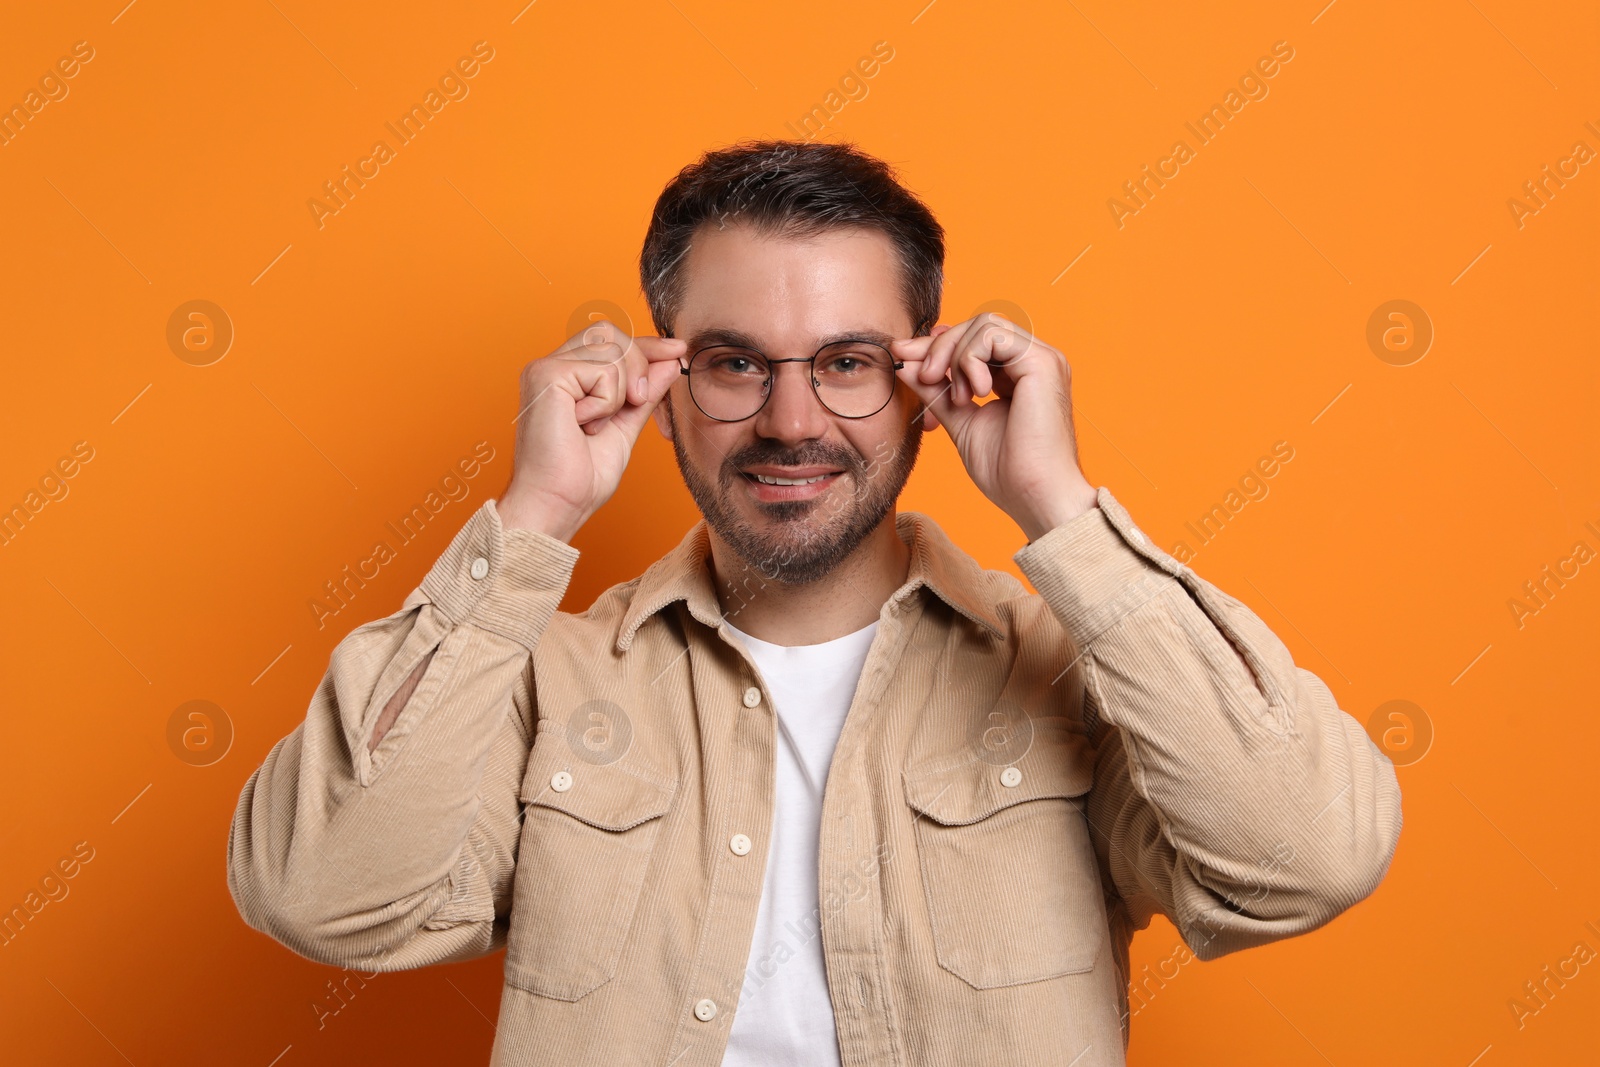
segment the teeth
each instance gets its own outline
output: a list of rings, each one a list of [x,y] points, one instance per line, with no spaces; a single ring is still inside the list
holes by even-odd
[[[804,479],[783,478],[758,474],[753,475],[759,481],[765,484],[776,485],[800,485],[813,483],[830,476],[826,474]]]

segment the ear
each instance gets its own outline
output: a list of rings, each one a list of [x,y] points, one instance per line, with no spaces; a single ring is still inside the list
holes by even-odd
[[[670,410],[671,400],[671,389],[652,409],[651,415],[663,437],[669,441],[673,439],[672,424],[672,418]]]
[[[897,396],[902,396],[908,418],[918,417],[924,432],[933,431],[941,425],[930,407],[926,407],[913,389],[903,380],[897,378],[896,388]],[[920,408],[921,416],[914,415]]]

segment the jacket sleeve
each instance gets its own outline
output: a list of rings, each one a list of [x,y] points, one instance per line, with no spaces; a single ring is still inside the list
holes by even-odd
[[[492,498],[471,516],[398,613],[357,627],[337,645],[303,722],[273,747],[242,788],[228,839],[228,886],[244,921],[312,961],[387,972],[481,955],[504,945],[520,820],[518,789],[527,763],[535,719],[532,653],[566,590],[579,552],[564,542],[533,531],[503,528]],[[375,721],[396,690],[431,651],[433,656],[415,690],[374,751],[367,751]]]
[[[1387,871],[1403,821],[1395,769],[1317,675],[1295,664],[1287,648],[1252,611],[1152,544],[1105,487],[1099,487],[1097,507],[1043,535],[1013,556],[1067,633],[1070,669],[1079,672],[1085,721],[1098,748],[1087,813],[1100,861],[1138,930],[1159,910],[1173,922],[1193,952],[1203,960],[1317,928],[1371,893]]]

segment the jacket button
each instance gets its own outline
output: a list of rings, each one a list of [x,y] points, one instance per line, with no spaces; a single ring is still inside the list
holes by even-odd
[[[752,843],[750,838],[746,835],[742,833],[737,833],[732,836],[729,843],[729,847],[733,853],[740,856],[744,856],[750,852]]]
[[[1022,781],[1022,773],[1018,767],[1011,766],[1004,769],[1000,776],[1001,784],[1009,788],[1015,787]]]
[[[746,689],[743,696],[743,703],[746,708],[754,708],[759,705],[761,698],[761,693],[759,688],[753,686]]]
[[[554,773],[550,781],[550,786],[554,791],[563,792],[568,791],[573,783],[572,775],[567,770],[562,770]]]
[[[489,566],[487,559],[481,556],[476,558],[472,562],[470,572],[472,578],[476,580],[481,580],[488,574]]]
[[[702,1021],[709,1021],[714,1018],[718,1010],[715,1002],[708,998],[700,999],[695,1005],[694,1012],[697,1018]]]

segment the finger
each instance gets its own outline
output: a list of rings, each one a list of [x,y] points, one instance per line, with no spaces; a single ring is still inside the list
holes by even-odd
[[[643,392],[638,383],[643,376],[647,362],[642,349],[634,338],[623,335],[616,343],[603,346],[603,351],[609,353],[620,347],[610,359],[610,367],[614,370],[618,384],[618,392],[626,403],[637,403],[642,398]]]
[[[641,359],[637,366],[629,365],[630,383],[629,398],[634,403],[648,403],[652,405],[660,398],[650,399],[653,366],[665,365],[674,369],[674,373],[665,379],[669,385],[677,378],[676,369],[687,352],[687,342],[681,339],[650,336],[639,336],[634,339],[636,353]]]
[[[993,376],[990,368],[981,353],[969,351],[964,358],[963,366],[973,387],[974,397],[987,396],[992,392]]]
[[[910,338],[900,339],[891,342],[891,348],[897,357],[908,362],[921,362],[927,360],[933,341],[954,327],[948,324],[940,324],[934,326],[929,334]],[[932,380],[930,371],[930,377],[924,380]],[[919,377],[921,372],[918,367]]]
[[[975,321],[974,328],[963,341],[961,356],[977,355],[985,362],[1002,362],[1017,348],[1016,335],[1012,322],[995,313],[987,313]]]
[[[653,357],[658,360],[674,359],[683,351],[684,343],[670,339],[642,337],[636,339],[618,331],[616,338],[602,341],[603,328],[597,327],[587,332],[592,342],[567,351],[567,358],[606,366],[617,382],[615,393],[629,403],[644,403],[648,393],[648,368]]]
[[[684,355],[687,349],[687,341],[677,338],[665,338],[648,335],[639,335],[632,339],[638,345],[648,361],[652,362],[679,359]]]
[[[627,356],[632,340],[625,337],[618,341],[605,341],[584,345],[569,352],[562,358],[571,367],[583,391],[576,408],[580,423],[594,417],[609,414],[628,399]]]
[[[622,432],[630,448],[637,438],[652,410],[666,395],[681,375],[678,365],[674,362],[656,361],[649,365],[646,376],[646,389],[642,403],[625,405],[611,415],[586,424],[584,428],[586,432],[597,433],[609,426],[614,426]]]
[[[628,335],[624,330],[609,319],[602,318],[590,322],[564,342],[556,351],[565,352],[592,345],[603,344],[607,342],[624,343]]]
[[[945,426],[952,434],[956,433],[976,409],[976,405],[959,403],[952,394],[953,384],[947,381],[925,383],[920,380],[914,368],[910,364],[895,373],[917,396],[922,405],[921,412],[924,416],[924,427],[929,429],[928,416]]]
[[[986,354],[986,317],[981,316],[971,320],[967,328],[955,343],[950,354],[951,380],[960,384],[952,391],[957,403],[966,404],[989,393],[992,385]]]
[[[624,334],[615,341],[580,349],[583,353],[596,352],[593,358],[606,359],[618,382],[617,392],[625,402],[641,402],[645,391],[641,383],[647,362],[642,349],[633,338]]]
[[[931,384],[943,379],[950,367],[951,356],[970,325],[970,320],[945,329],[939,330],[928,350],[919,378],[923,383]]]
[[[555,354],[556,358],[571,362],[579,362],[598,366],[615,364],[624,358],[631,343],[631,338],[623,337],[615,340],[596,340],[592,342],[560,350]]]
[[[967,341],[957,359],[966,360],[974,379],[998,392],[997,382],[1004,380],[1009,388],[1020,375],[1019,362],[1031,352],[1036,343],[1032,335],[1010,320],[996,313],[989,313]]]
[[[891,340],[889,347],[894,358],[907,363],[913,370],[920,370],[920,365],[926,358],[927,352],[933,340],[929,335],[910,338],[900,338]]]
[[[597,385],[595,391],[577,400],[574,405],[573,416],[580,426],[613,414],[623,406],[623,397],[615,385],[615,375],[603,385]]]
[[[629,400],[639,402],[646,396],[639,380],[646,377],[646,364],[654,360],[680,358],[687,346],[681,339],[647,336],[633,337],[610,319],[598,319],[586,326],[561,345],[554,354],[578,355],[585,359],[617,359],[620,363],[617,373],[627,382],[625,392]]]
[[[974,396],[987,396],[993,388],[994,374],[989,364],[995,357],[994,349],[997,344],[1006,348],[1004,319],[999,322],[989,321],[989,315],[978,321],[963,339],[953,358],[954,363],[961,368],[974,388]]]
[[[582,347],[561,358],[570,377],[580,391],[575,403],[574,414],[579,423],[612,414],[627,401],[627,387],[622,370],[625,354],[617,343],[607,343]]]
[[[1036,342],[1036,338],[1016,322],[997,314],[992,314],[990,333],[989,357],[992,361],[1009,364],[1027,355]]]
[[[952,355],[953,378],[956,370],[961,374],[970,387],[972,397],[988,395],[992,386],[992,377],[987,362],[989,355],[989,341],[992,329],[982,322],[975,322],[973,328],[967,332]]]
[[[951,329],[942,329],[932,335],[933,339],[929,346],[924,360],[924,364],[919,374],[919,380],[930,385],[945,379],[948,363],[948,355],[956,339],[951,333]]]
[[[963,404],[972,398],[971,386],[960,364],[952,355],[949,369],[950,395],[953,403]]]
[[[625,396],[628,403],[640,404],[647,402],[649,389],[649,365],[657,361],[676,361],[687,348],[683,340],[646,336],[630,337],[618,331],[620,335],[615,342],[624,346],[619,359],[618,372],[625,383]]]
[[[637,404],[645,402],[648,390],[648,381],[647,370],[649,362],[640,338],[630,338],[619,367],[625,386],[625,396],[628,403]]]

